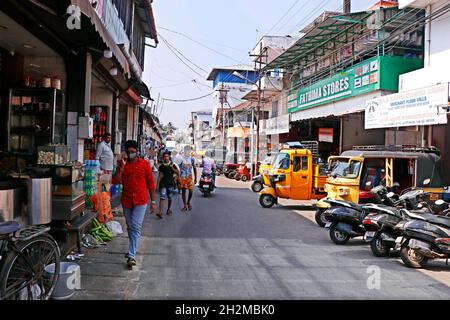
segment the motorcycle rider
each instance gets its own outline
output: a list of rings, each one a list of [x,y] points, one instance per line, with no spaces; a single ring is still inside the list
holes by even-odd
[[[211,151],[207,151],[205,154],[205,156],[202,160],[201,167],[203,168],[202,172],[202,176],[205,175],[211,175],[214,182],[215,182],[215,172],[216,168],[215,161],[212,157],[211,159]]]

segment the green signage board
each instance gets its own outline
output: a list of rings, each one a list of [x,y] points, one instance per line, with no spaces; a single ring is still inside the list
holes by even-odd
[[[310,86],[291,92],[288,97],[288,112],[292,113],[336,101],[367,93],[377,90],[383,90],[398,91],[398,76],[403,73],[415,70],[424,66],[421,59],[411,58],[407,58],[396,56],[377,56],[364,61],[344,70],[333,76],[320,81]]]

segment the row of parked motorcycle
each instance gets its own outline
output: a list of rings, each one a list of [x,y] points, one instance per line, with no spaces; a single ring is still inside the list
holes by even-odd
[[[372,253],[378,257],[386,257],[398,251],[402,260],[405,265],[412,268],[423,268],[430,259],[448,259],[450,255],[450,204],[441,199],[434,202],[427,201],[429,195],[421,189],[408,189],[399,194],[394,193],[384,186],[380,185],[371,189],[371,193],[375,194],[376,203],[362,204],[328,198],[324,200],[331,206],[325,210],[318,209],[316,213],[316,222],[322,227],[329,228],[329,235],[334,244],[345,245],[351,238],[363,236],[365,241],[369,243]]]

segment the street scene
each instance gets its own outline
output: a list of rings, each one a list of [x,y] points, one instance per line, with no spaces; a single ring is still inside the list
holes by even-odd
[[[323,0],[250,1],[119,0],[1,0],[0,5],[0,300],[442,300],[450,298],[450,124],[450,0]],[[175,315],[206,314],[206,309],[185,309],[184,303]]]

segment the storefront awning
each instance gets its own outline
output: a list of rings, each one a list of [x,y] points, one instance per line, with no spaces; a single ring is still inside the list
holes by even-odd
[[[129,78],[131,76],[129,64],[125,56],[118,45],[115,42],[104,26],[101,20],[94,9],[91,4],[88,0],[70,0],[71,4],[79,7],[82,14],[89,18],[91,22],[95,29],[101,37],[105,45],[110,49],[120,65],[123,70],[124,74]]]

